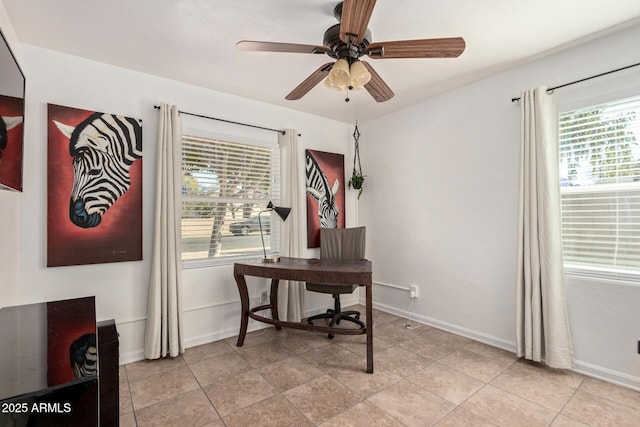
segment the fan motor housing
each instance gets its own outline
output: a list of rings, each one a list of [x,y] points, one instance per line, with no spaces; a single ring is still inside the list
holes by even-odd
[[[370,43],[371,37],[371,32],[368,27],[361,43],[359,44],[346,43],[340,39],[340,24],[336,24],[325,31],[323,41],[324,46],[328,47],[331,51],[328,55],[333,58],[338,59],[342,58],[347,59],[357,59],[364,55],[367,47]]]

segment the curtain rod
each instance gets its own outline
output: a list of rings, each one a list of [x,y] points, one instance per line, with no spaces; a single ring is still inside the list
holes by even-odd
[[[640,63],[637,63],[620,68],[599,74],[571,82],[557,86],[547,89],[547,92],[552,92],[553,90],[561,88],[589,80],[599,77],[614,73],[620,71],[635,67],[640,65]],[[518,97],[515,97],[510,100],[513,102],[519,101],[522,98]]]
[[[179,113],[196,117],[214,120],[228,123],[260,129],[280,133],[284,135],[286,133],[284,130],[280,130],[249,124],[234,121],[223,119],[202,115],[183,111],[179,111]],[[154,105],[154,109],[160,109],[160,106]],[[302,136],[299,132],[297,136]]]

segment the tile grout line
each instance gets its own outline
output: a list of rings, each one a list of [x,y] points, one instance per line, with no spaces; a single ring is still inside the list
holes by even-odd
[[[379,370],[384,369],[398,378],[389,383],[388,381],[391,377],[383,382],[378,382],[376,386],[374,382],[364,387],[358,386],[353,390],[343,381],[346,379],[339,376],[335,377],[329,374],[330,369],[330,365],[325,365],[314,363],[313,360],[318,360],[317,356],[323,354],[314,355],[311,360],[307,358],[313,352],[330,345],[337,345],[341,350],[339,352],[347,357],[352,357],[362,358],[358,351],[360,342],[356,341],[352,342],[347,340],[331,342],[318,347],[314,347],[303,340],[302,342],[295,341],[295,336],[291,334],[291,343],[286,340],[289,336],[285,334],[280,336],[272,335],[268,328],[262,331],[255,331],[259,334],[251,336],[254,338],[262,336],[266,334],[269,335],[266,341],[254,344],[257,346],[269,343],[276,343],[284,338],[286,339],[278,344],[287,349],[287,358],[295,357],[314,367],[322,372],[322,376],[326,376],[340,384],[353,395],[358,397],[358,401],[342,410],[338,413],[332,415],[327,419],[317,423],[313,421],[303,413],[301,409],[293,402],[287,398],[285,392],[301,385],[307,384],[317,378],[305,379],[303,383],[298,384],[286,390],[281,389],[275,385],[257,368],[245,358],[247,355],[240,351],[227,339],[219,340],[229,347],[231,351],[247,363],[251,370],[255,371],[261,378],[275,390],[275,394],[272,395],[252,404],[236,410],[232,413],[227,415],[227,417],[237,414],[264,402],[269,399],[282,398],[295,412],[312,425],[316,426],[329,421],[338,417],[344,417],[343,415],[357,406],[361,404],[373,405],[381,413],[402,424],[404,424],[402,420],[396,417],[383,408],[370,401],[372,398],[404,381],[430,393],[453,405],[452,409],[433,421],[432,425],[436,425],[457,411],[462,411],[490,422],[492,420],[467,409],[462,406],[483,390],[487,390],[487,384],[511,396],[521,399],[547,411],[554,413],[550,423],[557,422],[560,416],[564,416],[572,420],[576,419],[563,414],[563,412],[578,393],[578,391],[582,391],[590,396],[601,397],[608,401],[614,402],[635,410],[637,408],[628,404],[629,399],[625,400],[625,403],[610,399],[608,396],[584,390],[584,385],[587,377],[583,375],[579,375],[580,381],[575,387],[568,381],[560,381],[561,377],[547,377],[542,370],[540,375],[536,374],[536,378],[543,380],[543,384],[546,382],[560,386],[566,387],[570,387],[572,390],[569,396],[560,409],[556,411],[545,406],[519,394],[508,390],[494,384],[494,382],[508,371],[516,367],[520,360],[511,353],[507,351],[508,355],[513,355],[514,359],[510,357],[503,360],[511,362],[502,367],[502,362],[489,365],[490,369],[483,372],[492,373],[498,371],[494,368],[502,368],[496,374],[487,381],[475,377],[443,363],[444,359],[458,352],[463,351],[481,357],[477,368],[471,370],[471,372],[476,372],[476,369],[486,366],[484,360],[492,360],[501,357],[500,352],[492,356],[490,352],[485,354],[482,347],[471,348],[471,346],[476,343],[492,348],[491,346],[468,338],[466,343],[459,345],[457,344],[453,345],[446,339],[448,335],[459,336],[451,332],[443,331],[442,332],[449,335],[430,334],[433,336],[426,335],[430,330],[442,331],[427,325],[429,329],[417,331],[415,336],[396,342],[398,338],[404,338],[406,334],[394,335],[395,328],[388,328],[386,332],[383,336],[388,335],[394,342],[385,341],[380,338],[376,338],[382,341],[384,345],[388,344],[388,347],[383,347],[383,350],[390,349],[396,349],[407,352],[408,361],[414,361],[420,364],[412,367],[416,370],[409,369],[411,366],[398,365],[401,373],[410,371],[408,374],[400,375],[394,371],[384,368],[378,364]],[[445,368],[451,371],[477,381],[481,381],[481,386],[458,404],[451,401],[438,393],[408,379],[436,365]],[[184,355],[180,355],[184,364],[188,367],[190,375],[196,382],[201,392],[205,394],[207,400],[213,409],[221,423],[226,426],[227,423],[213,403],[205,391],[203,385],[192,370],[192,366],[207,359],[200,356],[198,360],[192,360],[192,364],[188,362]],[[131,383],[126,365],[123,365],[123,371],[126,376],[126,383],[128,387],[128,395],[131,402],[134,425],[138,425],[137,412],[134,406],[131,388]],[[407,321],[403,318],[395,315],[390,315],[390,317],[383,317],[390,320],[379,323],[374,317],[377,327],[395,322]],[[420,347],[419,345],[413,346],[409,344],[420,336],[425,336],[429,339]],[[446,350],[446,354],[436,358],[427,357],[420,353],[426,352],[437,354],[436,352]],[[429,340],[435,340],[436,351],[428,347]],[[377,390],[372,394],[368,395],[364,394],[368,386],[368,390]],[[465,360],[459,358],[458,362],[453,364],[459,367],[465,367],[459,363]],[[418,360],[408,356],[409,353],[422,358]],[[514,375],[520,371],[515,368]],[[266,366],[270,364],[279,362],[269,362]],[[305,349],[298,353],[296,350]],[[255,347],[251,345],[243,348]],[[348,353],[341,353],[343,349]],[[462,416],[462,412],[460,415],[455,415],[454,417]],[[262,361],[270,359],[261,358]],[[458,359],[453,358],[452,363]],[[593,390],[600,391],[597,387]],[[424,383],[426,387],[430,383]],[[177,397],[173,396],[165,400]],[[331,352],[331,348],[326,350]],[[352,356],[345,355],[350,353]],[[467,358],[471,357],[468,353]],[[422,361],[424,359],[424,367]]]
[[[200,389],[207,399],[207,400],[215,412],[218,417],[218,419],[222,421],[225,426],[226,424],[223,420],[218,410],[215,406],[206,392],[203,386],[193,371],[190,365],[184,357],[183,358],[183,359],[193,378],[194,378]]]

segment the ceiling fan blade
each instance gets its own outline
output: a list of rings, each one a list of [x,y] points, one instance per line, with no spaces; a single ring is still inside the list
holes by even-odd
[[[351,42],[359,45],[363,39],[370,19],[376,2],[376,0],[344,0],[343,2],[340,26],[340,39],[346,43]]]
[[[459,36],[454,38],[419,39],[413,40],[378,42],[369,44],[366,50],[366,54],[370,57],[375,59],[396,58],[454,58],[462,54],[465,49],[466,44],[464,39]]]
[[[322,46],[300,44],[286,43],[272,42],[258,41],[242,40],[237,43],[236,47],[241,50],[247,51],[270,52],[304,53],[321,54],[329,53],[330,49],[326,47]]]
[[[333,66],[334,62],[330,62],[321,66],[308,77],[284,98],[290,100],[297,100],[301,98],[305,95],[312,89],[321,81],[326,77]]]
[[[395,94],[382,79],[373,68],[371,65],[364,61],[361,61],[365,66],[371,75],[371,79],[364,87],[374,99],[378,102],[384,102],[392,98]]]

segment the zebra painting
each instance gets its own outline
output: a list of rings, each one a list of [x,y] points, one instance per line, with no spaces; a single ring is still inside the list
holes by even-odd
[[[305,150],[306,192],[309,196],[307,208],[308,214],[308,247],[319,247],[319,228],[339,228],[344,227],[344,212],[340,211],[344,209],[344,155]],[[311,204],[309,199],[314,200]]]
[[[51,104],[47,104],[47,131],[48,139],[47,164],[47,267],[141,260],[143,242],[142,233],[143,211],[142,184],[143,161],[142,142],[142,120],[123,116]]]
[[[54,121],[55,125],[69,140],[69,152],[72,157],[74,178],[69,208],[70,220],[78,227],[91,228],[99,225],[105,212],[129,189],[131,183],[129,170],[134,161],[142,156],[142,131],[141,122],[135,119],[111,114],[94,113],[76,126],[70,126]]]
[[[24,99],[0,95],[0,188],[7,188],[19,191],[22,191],[23,165],[23,151]]]
[[[85,377],[97,375],[97,352],[96,335],[93,333],[89,333],[81,336],[72,343],[69,350],[71,367],[75,379],[79,379]]]
[[[6,116],[2,116],[0,119],[0,163],[2,160],[2,154],[3,150],[7,147],[8,139],[8,131],[12,129],[19,124],[22,123],[22,117],[18,116],[14,117]]]

